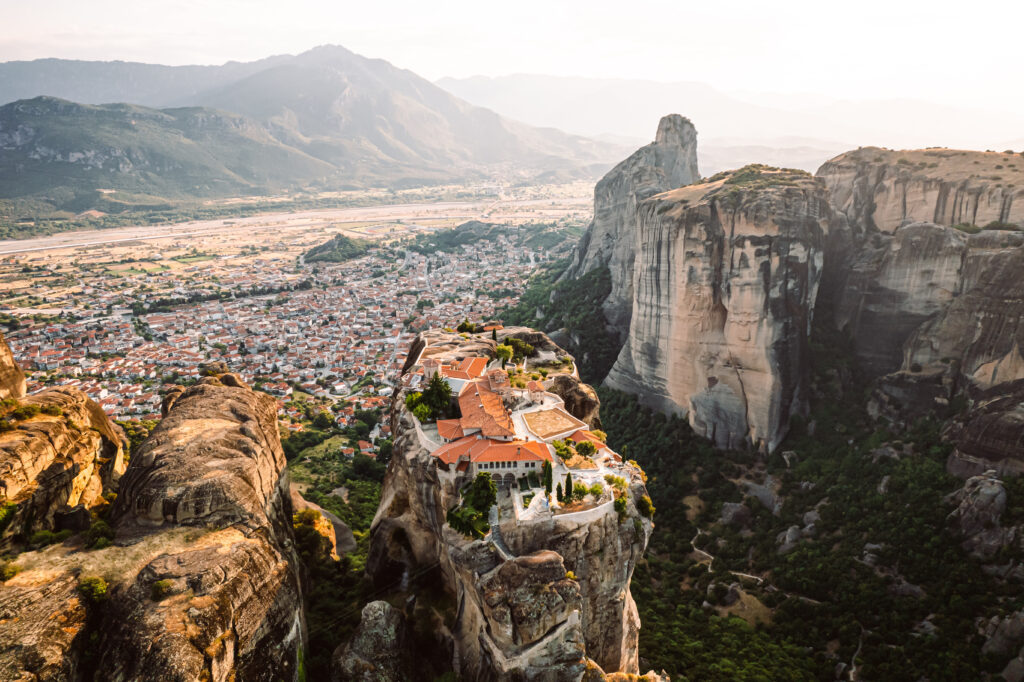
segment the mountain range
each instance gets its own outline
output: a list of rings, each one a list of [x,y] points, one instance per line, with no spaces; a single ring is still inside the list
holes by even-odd
[[[84,210],[102,198],[97,189],[116,190],[131,200],[264,193],[288,188],[343,189],[376,186],[396,187],[479,180],[496,176],[535,181],[591,178],[606,170],[622,150],[617,145],[519,123],[465,102],[415,74],[378,59],[368,59],[338,46],[325,46],[297,55],[219,66],[167,66],[121,62],[86,62],[54,59],[0,64],[0,101],[11,102],[0,108],[0,199],[33,198],[49,202],[55,209]]]

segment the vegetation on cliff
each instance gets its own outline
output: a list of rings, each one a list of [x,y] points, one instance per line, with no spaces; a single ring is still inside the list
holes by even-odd
[[[566,335],[557,340],[577,357],[582,381],[596,385],[605,377],[613,364],[622,345],[607,329],[601,305],[611,292],[611,275],[607,267],[596,268],[576,279],[558,280],[568,265],[567,259],[539,268],[515,306],[500,311],[500,315],[506,325],[520,325],[534,327],[550,333],[563,329]]]
[[[864,679],[907,680],[980,679],[984,672],[998,673],[1011,655],[983,654],[975,619],[1013,612],[1024,605],[1018,586],[988,573],[959,545],[962,539],[946,525],[952,507],[945,497],[963,484],[943,469],[950,447],[939,438],[938,422],[925,420],[906,432],[892,433],[875,425],[860,406],[866,401],[846,342],[819,318],[814,333],[815,410],[808,421],[798,420],[780,452],[763,462],[750,452],[715,452],[707,442],[694,436],[686,421],[644,409],[632,396],[601,388],[602,416],[610,445],[640,463],[649,475],[648,488],[659,513],[648,559],[640,563],[632,584],[642,621],[640,653],[651,667],[664,668],[677,680],[834,680],[836,665],[855,662]],[[1008,484],[1007,515],[1018,519],[1024,512],[1024,485]],[[731,525],[722,520],[741,503],[750,517]],[[1019,550],[1005,548],[998,563],[1024,558]],[[794,525],[800,531],[791,547],[780,542]],[[740,602],[725,598],[731,584],[739,584]]]

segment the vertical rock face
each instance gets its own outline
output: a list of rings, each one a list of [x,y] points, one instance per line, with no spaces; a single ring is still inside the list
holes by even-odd
[[[697,167],[696,131],[690,120],[673,113],[661,119],[655,141],[637,151],[606,174],[595,188],[594,219],[582,239],[566,276],[575,279],[598,267],[607,266],[612,274],[612,291],[603,305],[608,324],[624,338],[628,326],[633,298],[633,277],[634,257],[641,243],[635,230],[635,215],[638,203],[656,194],[695,182],[700,178]]]
[[[709,183],[682,188],[647,199],[638,205],[635,228],[638,247],[634,276],[634,300],[628,339],[606,381],[609,386],[640,395],[642,400],[661,409],[687,414],[695,430],[722,447],[753,446],[771,451],[786,433],[790,416],[805,411],[809,327],[822,271],[831,213],[824,188],[807,174],[760,167],[750,167],[715,178]]]
[[[11,398],[18,399],[26,394],[26,380],[23,373],[14,360],[13,355],[2,334],[0,334],[0,400]]]
[[[460,472],[439,469],[415,420],[406,408],[401,390],[392,404],[394,452],[384,484],[382,500],[372,527],[367,571],[381,587],[405,585],[411,576],[436,575],[428,582],[437,591],[424,600],[454,600],[452,623],[437,631],[437,649],[448,653],[460,679],[573,681],[605,679],[604,672],[638,673],[637,645],[640,622],[629,589],[633,569],[644,552],[653,524],[639,513],[637,503],[646,493],[640,469],[626,463],[622,468],[628,489],[625,507],[620,516],[609,502],[582,513],[528,521],[502,518],[497,541],[470,540],[446,524],[445,513],[459,502]],[[459,347],[447,347],[440,360],[465,356]]]
[[[102,494],[112,491],[125,468],[121,436],[99,406],[79,390],[55,387],[20,400],[21,406],[33,406],[47,411],[18,423],[14,430],[0,433],[0,477],[2,498],[16,506],[2,536],[3,545],[27,540],[35,530],[55,530],[55,519],[71,507],[82,505],[87,508],[103,503]]]
[[[135,454],[125,474],[110,520],[115,532],[114,546],[86,551],[75,540],[17,557],[23,571],[0,587],[0,600],[8,609],[0,623],[0,669],[5,679],[28,679],[39,670],[62,671],[50,679],[80,679],[97,671],[110,680],[297,680],[304,633],[301,590],[293,543],[285,460],[277,431],[275,402],[270,396],[252,391],[232,375],[208,378],[179,394],[167,416]],[[108,585],[106,599],[96,604],[84,604],[77,590],[77,575],[102,577]],[[45,637],[53,616],[62,620],[61,638],[52,641]]]
[[[0,503],[14,505],[0,531],[0,549],[26,542],[35,531],[55,529],[58,517],[76,507],[86,515],[85,509],[104,503],[102,495],[113,490],[125,468],[123,453],[123,437],[97,404],[80,391],[66,388],[49,389],[25,398],[25,378],[4,339],[0,335],[0,398],[9,402],[0,411],[5,430],[0,430]]]
[[[835,208],[845,213],[852,223],[866,230],[891,233],[907,222],[932,222],[943,225],[969,224],[981,227],[993,222],[1024,226],[1024,158],[1011,154],[940,149],[894,151],[875,147],[867,147],[845,153],[824,164],[817,173],[830,191]]]

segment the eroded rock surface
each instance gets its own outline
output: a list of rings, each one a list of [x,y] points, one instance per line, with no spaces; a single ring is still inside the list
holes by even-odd
[[[624,339],[629,324],[633,302],[634,258],[643,242],[635,229],[636,208],[640,202],[656,194],[698,181],[700,177],[697,166],[696,131],[690,120],[673,113],[661,119],[654,142],[638,150],[606,174],[596,186],[594,196],[594,218],[578,247],[566,276],[575,279],[598,267],[608,267],[612,275],[612,291],[602,306],[609,325]]]
[[[989,469],[994,469],[999,475],[1019,475],[1024,473],[1024,379],[999,385],[976,394],[972,408],[949,424],[944,434],[956,445],[947,462],[947,468],[950,472],[963,477],[980,474]]]
[[[821,278],[831,214],[824,188],[807,174],[750,166],[710,182],[660,194],[638,204],[636,221],[637,245],[633,310],[628,339],[605,382],[611,387],[638,394],[644,402],[663,410],[687,414],[695,431],[725,448],[749,446],[772,451],[786,433],[791,415],[805,412],[809,363],[808,340],[813,308]]]
[[[876,147],[864,147],[841,155],[825,163],[817,172],[829,189],[835,207],[847,215],[853,224],[863,230],[891,233],[907,222],[932,222],[947,226],[966,224],[982,227],[993,222],[1024,225],[1024,168],[1017,168],[1020,157],[1000,153],[939,149],[895,151]]]
[[[600,400],[595,389],[570,375],[562,374],[555,376],[549,389],[550,392],[561,397],[565,404],[565,409],[573,416],[588,424],[593,429],[601,429],[600,415]]]
[[[404,682],[414,677],[414,669],[405,619],[401,612],[384,601],[373,601],[363,608],[358,628],[353,638],[335,652],[332,679],[336,682]]]
[[[26,380],[23,372],[14,360],[13,355],[1,332],[0,335],[0,400],[11,398],[18,399],[26,394]]]
[[[114,546],[88,551],[74,541],[17,557],[22,571],[0,588],[0,601],[9,611],[0,623],[0,669],[31,675],[41,662],[51,669],[67,671],[67,679],[80,679],[84,652],[107,680],[295,680],[304,636],[301,589],[292,544],[291,511],[273,398],[238,385],[227,375],[208,378],[181,393],[167,416],[135,454],[124,476],[111,521],[116,533]],[[78,576],[99,576],[108,583],[105,599],[84,606],[89,617],[78,617]],[[55,646],[40,639],[17,645],[20,632],[44,632],[53,613],[66,613],[67,624]]]
[[[949,499],[958,506],[950,515],[950,519],[955,522],[964,539],[964,548],[979,559],[986,560],[993,558],[1002,547],[1019,542],[1017,527],[1004,528],[1001,524],[1002,515],[1006,507],[1007,496],[1005,487],[994,471],[988,471],[983,474],[969,478],[961,489],[955,492]]]
[[[88,508],[105,503],[101,495],[113,490],[125,469],[122,436],[97,404],[80,391],[67,388],[53,388],[22,398],[19,404],[47,410],[28,419],[16,422],[16,428],[0,434],[0,499],[16,505],[0,541],[2,546],[25,542],[36,530],[54,530],[56,516],[78,505]]]

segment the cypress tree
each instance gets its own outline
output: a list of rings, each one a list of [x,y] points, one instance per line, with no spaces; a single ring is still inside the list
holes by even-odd
[[[563,492],[561,483],[558,483],[556,489],[556,498],[559,502],[563,502]]]
[[[571,501],[573,492],[573,483],[571,475],[571,471],[566,474],[565,484],[564,495],[567,500]]]

